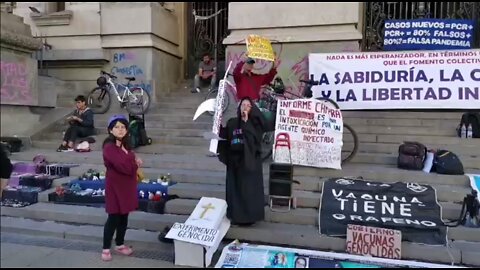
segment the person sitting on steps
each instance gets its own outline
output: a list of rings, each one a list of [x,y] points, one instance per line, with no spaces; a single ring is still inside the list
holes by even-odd
[[[202,82],[206,83],[210,82],[210,90],[214,88],[216,84],[216,65],[215,61],[211,59],[209,54],[207,53],[203,55],[203,60],[199,65],[198,75],[195,75],[194,82],[194,89],[190,92],[195,93],[195,92],[199,93],[201,92],[200,85]]]
[[[86,105],[86,99],[84,95],[80,95],[75,98],[76,105],[76,109],[71,116],[67,117],[69,124],[68,128],[64,135],[64,138],[62,143],[57,150],[59,152],[69,151],[73,151],[74,145],[77,138],[82,137],[87,137],[95,134],[94,123],[94,115],[92,111]]]

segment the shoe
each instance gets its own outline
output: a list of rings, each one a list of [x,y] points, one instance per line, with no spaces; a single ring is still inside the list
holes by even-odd
[[[101,259],[104,261],[110,261],[112,260],[112,256],[110,250],[103,250],[102,252]]]
[[[201,91],[202,90],[198,87],[194,89],[190,92],[195,93],[200,93]]]
[[[159,235],[158,238],[159,241],[165,243],[170,243],[168,244],[174,243],[174,240],[172,239],[166,238],[166,236],[170,230],[170,227],[167,226]]]
[[[123,245],[119,246],[118,245],[115,249],[115,251],[123,255],[128,256],[132,254],[133,252],[133,251],[130,247]]]
[[[72,152],[75,150],[73,148],[65,147],[66,148],[61,151],[62,152]]]
[[[66,150],[67,148],[67,146],[61,145],[60,145],[57,150],[57,152],[62,152]]]

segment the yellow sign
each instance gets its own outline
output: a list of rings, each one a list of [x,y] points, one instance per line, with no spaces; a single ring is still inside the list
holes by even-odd
[[[256,35],[249,35],[246,40],[247,50],[247,56],[251,58],[262,59],[262,60],[273,61],[275,60],[275,56],[270,40],[266,38]]]

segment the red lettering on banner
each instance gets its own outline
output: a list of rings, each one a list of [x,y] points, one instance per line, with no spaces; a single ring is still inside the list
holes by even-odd
[[[357,225],[353,225],[349,224],[347,230],[347,252],[352,254],[395,259],[401,259],[401,233],[400,231],[381,228],[377,228]]]

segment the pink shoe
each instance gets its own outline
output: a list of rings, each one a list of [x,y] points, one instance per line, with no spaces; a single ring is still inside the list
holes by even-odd
[[[132,254],[133,252],[133,251],[130,247],[123,245],[121,246],[115,247],[115,251],[123,255],[128,256]]]
[[[112,260],[112,256],[110,250],[103,250],[102,253],[101,257],[103,261],[110,261]]]

